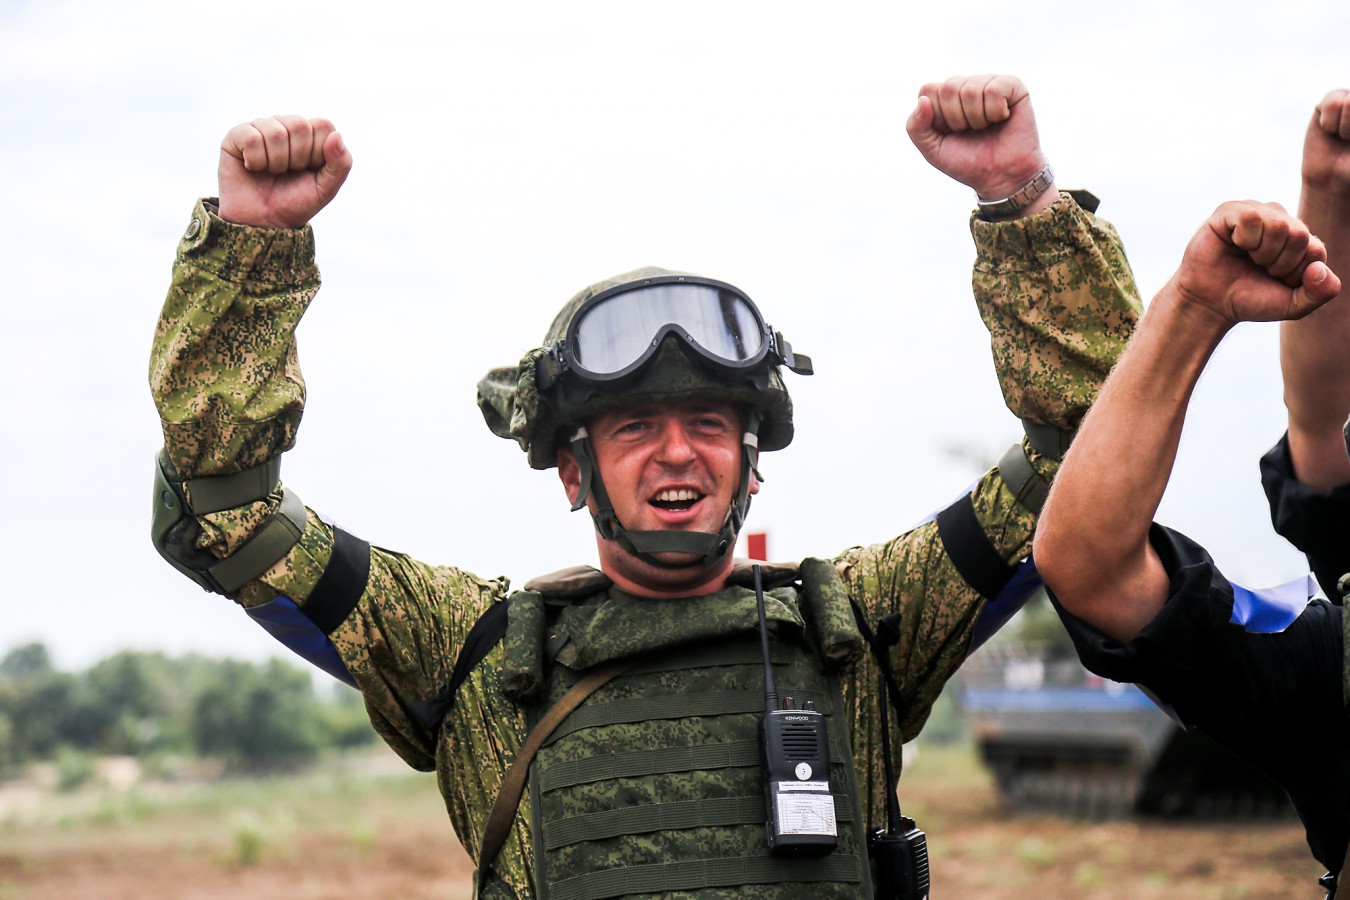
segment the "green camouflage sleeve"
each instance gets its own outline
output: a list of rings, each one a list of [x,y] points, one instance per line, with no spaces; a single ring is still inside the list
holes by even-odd
[[[294,330],[319,287],[312,230],[247,228],[220,220],[212,200],[199,201],[178,247],[171,284],[156,327],[149,369],[150,390],[158,409],[167,453],[181,478],[224,475],[261,464],[293,446],[305,399],[305,385],[299,369]],[[266,500],[200,517],[196,546],[224,559],[266,523],[281,500],[278,490]],[[307,591],[316,582],[331,554],[332,538],[311,513],[304,541],[269,572],[289,588]],[[272,601],[278,590],[256,581],[242,588],[235,599],[246,607]]]
[[[220,220],[212,201],[199,201],[178,250],[172,281],[155,333],[150,364],[150,388],[160,415],[166,449],[179,474],[185,478],[229,474],[264,462],[294,445],[306,393],[298,362],[294,330],[319,287],[312,231],[242,227]],[[372,548],[367,585],[356,606],[327,637],[364,694],[372,722],[389,744],[415,768],[430,769],[435,766],[439,729],[414,712],[444,692],[460,645],[480,614],[507,591],[504,579],[484,580],[455,568],[431,566],[379,548]],[[303,609],[334,553],[334,530],[311,510],[297,546],[233,598],[252,609],[285,596]],[[263,502],[198,517],[201,530],[196,546],[223,558],[239,547],[276,511],[281,495],[278,489]],[[507,716],[504,727],[513,728],[516,720]]]
[[[1077,426],[1129,338],[1142,307],[1115,228],[1078,205],[1066,192],[1049,210],[1028,219],[1004,223],[972,222],[978,253],[974,278],[976,300],[989,330],[1000,384],[1011,411],[1031,421],[1065,427]],[[892,729],[894,741],[912,739],[922,728],[941,689],[966,658],[985,598],[964,580],[943,543],[936,522],[928,522],[889,542],[847,550],[836,561],[853,598],[863,606],[870,623],[897,612],[899,639],[889,658],[901,690],[903,707]],[[969,494],[974,514],[990,546],[1006,564],[1012,565],[1029,555],[1037,514],[1021,503],[995,467],[985,474]],[[875,666],[868,660],[848,687],[846,702],[855,723],[855,750],[873,821],[881,821],[882,778]],[[1021,446],[1032,468],[1048,483],[1059,463],[1037,451],[1024,439]]]
[[[1059,200],[1046,211],[1026,219],[1002,223],[988,222],[972,215],[970,228],[978,251],[972,281],[981,316],[990,333],[993,356],[1005,402],[1015,415],[1033,422],[1071,429],[1077,426],[1130,337],[1142,311],[1138,290],[1115,227],[1079,204],[1069,192],[1062,192]],[[1095,208],[1095,199],[1083,193],[1084,202]]]

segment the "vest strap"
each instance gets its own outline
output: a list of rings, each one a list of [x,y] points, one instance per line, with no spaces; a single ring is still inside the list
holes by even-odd
[[[508,771],[502,781],[485,825],[477,860],[478,866],[478,889],[480,893],[485,883],[484,875],[498,854],[512,826],[528,776],[529,767],[538,751],[553,730],[595,691],[625,671],[626,665],[618,663],[595,670],[572,686],[546,713],[530,732]]]
[[[718,887],[791,882],[859,882],[863,879],[861,861],[857,856],[837,853],[826,857],[813,859],[753,858],[710,859],[612,869],[583,875],[549,884],[550,900],[594,900],[625,895],[695,890]]]

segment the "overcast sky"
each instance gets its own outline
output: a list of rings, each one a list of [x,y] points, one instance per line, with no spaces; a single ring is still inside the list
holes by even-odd
[[[81,667],[123,647],[263,657],[275,648],[228,600],[203,593],[160,561],[148,543],[151,461],[161,437],[146,383],[147,351],[177,241],[197,196],[214,194],[218,141],[235,122],[286,111],[334,119],[356,163],[342,194],[315,222],[324,287],[299,333],[311,402],[282,476],[308,503],[372,542],[514,581],[595,557],[589,519],[569,513],[555,475],[531,471],[516,446],[489,434],[473,402],[476,379],[537,344],[557,308],[583,284],[648,263],[699,272],[740,285],[817,369],[812,379],[788,377],[797,403],[797,442],[763,461],[767,482],[750,516],[777,559],[827,553],[893,536],[950,499],[1018,437],[1018,423],[1003,407],[969,288],[968,192],[927,167],[902,130],[920,84],[955,74],[1008,70],[1027,82],[1059,185],[1092,188],[1122,233],[1146,297],[1170,275],[1190,234],[1221,200],[1250,197],[1296,204],[1301,136],[1312,107],[1329,88],[1347,85],[1344,4],[1145,3],[633,3],[503,4],[323,3],[4,0],[0,4],[0,551],[5,577],[0,652],[22,641],[45,640],[62,666]],[[1244,326],[1223,346],[1196,398],[1175,482],[1160,518],[1208,544],[1231,577],[1261,586],[1300,575],[1303,561],[1270,532],[1255,461],[1283,430],[1274,327]]]

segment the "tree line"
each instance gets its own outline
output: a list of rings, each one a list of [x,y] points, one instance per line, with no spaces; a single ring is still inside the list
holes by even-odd
[[[193,655],[171,657],[161,653],[129,650],[117,653],[78,673],[57,670],[44,643],[17,646],[0,659],[0,776],[12,773],[31,762],[56,758],[63,753],[134,755],[143,758],[177,755],[216,758],[233,770],[268,770],[301,764],[326,749],[351,747],[376,741],[358,693],[334,681],[332,692],[317,692],[309,670],[276,659],[255,663]]]

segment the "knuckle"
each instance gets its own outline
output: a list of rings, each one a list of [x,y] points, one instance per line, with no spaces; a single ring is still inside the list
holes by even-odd
[[[270,146],[274,146],[285,141],[287,134],[285,127],[275,118],[255,121],[255,127],[259,133],[263,143]]]

